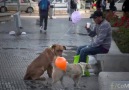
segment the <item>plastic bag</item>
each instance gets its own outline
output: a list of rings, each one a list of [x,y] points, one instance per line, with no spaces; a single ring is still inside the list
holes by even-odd
[[[97,63],[97,61],[95,55],[88,55],[87,58],[87,62],[88,64],[92,64],[93,65]]]
[[[97,55],[88,55],[86,59],[86,63],[91,64],[96,64],[97,63],[96,56]],[[74,55],[74,62],[72,63],[77,64],[79,61],[80,55],[76,55],[75,57]]]

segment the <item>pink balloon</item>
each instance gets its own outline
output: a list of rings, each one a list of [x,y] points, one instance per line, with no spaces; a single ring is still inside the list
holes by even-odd
[[[81,19],[81,15],[79,11],[74,11],[71,16],[72,22],[75,23],[79,22]]]

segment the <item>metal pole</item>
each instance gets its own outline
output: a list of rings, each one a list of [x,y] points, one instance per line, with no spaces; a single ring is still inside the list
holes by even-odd
[[[16,35],[21,35],[21,33],[20,29],[22,28],[20,16],[20,0],[17,0],[17,12],[14,16],[17,29]]]
[[[54,4],[54,17],[55,15],[55,2]]]
[[[19,12],[18,12],[13,15],[14,17],[15,24],[17,29],[16,34],[17,35],[21,35],[21,30],[20,32],[21,27],[20,29],[21,25],[21,22]]]
[[[19,13],[20,9],[20,0],[17,0],[17,10]]]

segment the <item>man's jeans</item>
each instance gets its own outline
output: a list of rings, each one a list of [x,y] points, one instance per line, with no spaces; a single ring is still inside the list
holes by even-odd
[[[86,62],[86,56],[89,55],[93,55],[101,53],[108,53],[108,50],[107,50],[101,46],[95,47],[91,47],[86,45],[84,46],[80,46],[77,50],[77,55],[81,55],[80,56],[79,62]]]

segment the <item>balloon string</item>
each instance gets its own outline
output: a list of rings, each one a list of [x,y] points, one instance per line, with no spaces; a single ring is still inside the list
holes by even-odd
[[[75,24],[73,22],[72,25],[69,27],[67,32],[62,36],[60,40],[61,40],[65,37],[63,36],[67,36],[66,35],[70,30],[75,28]],[[59,41],[58,42],[59,44]]]

